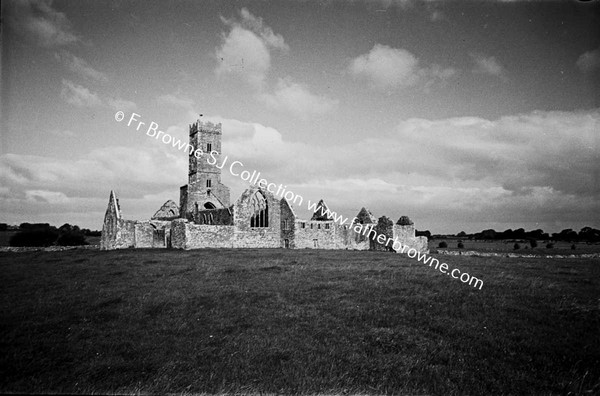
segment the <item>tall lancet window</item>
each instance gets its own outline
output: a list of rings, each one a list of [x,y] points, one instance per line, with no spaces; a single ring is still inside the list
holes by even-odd
[[[252,214],[250,220],[250,227],[268,227],[268,206],[267,201],[261,191],[256,191],[252,197],[250,202],[250,206],[252,210]]]

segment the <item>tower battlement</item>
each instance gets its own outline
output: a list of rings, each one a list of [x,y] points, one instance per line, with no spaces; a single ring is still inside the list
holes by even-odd
[[[218,123],[216,124],[209,121],[203,121],[199,119],[197,121],[189,126],[189,132],[190,136],[199,132],[206,133],[215,133],[222,134],[222,123]]]

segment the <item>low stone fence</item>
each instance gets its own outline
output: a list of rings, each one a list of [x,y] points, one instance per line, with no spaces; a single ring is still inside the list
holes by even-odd
[[[4,246],[0,246],[0,252],[21,252],[44,251],[50,252],[55,251],[62,251],[79,249],[80,250],[99,250],[101,245],[82,245],[80,246],[60,246],[38,247],[20,247]]]
[[[577,254],[563,255],[555,254],[557,255],[531,254],[506,253],[485,252],[481,252],[469,250],[468,251],[456,250],[444,250],[438,249],[440,250],[430,252],[434,254],[461,256],[490,257],[500,257],[523,258],[600,258],[600,253]]]

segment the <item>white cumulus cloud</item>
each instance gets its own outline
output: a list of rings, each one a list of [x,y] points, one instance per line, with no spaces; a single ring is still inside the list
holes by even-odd
[[[218,48],[216,54],[218,62],[217,75],[229,74],[239,76],[253,86],[257,88],[261,87],[264,81],[271,64],[271,58],[270,53],[265,43],[254,33],[235,25],[224,39],[222,46]]]
[[[241,20],[237,20],[221,18],[224,23],[232,29],[223,37],[223,41],[216,51],[216,56],[218,63],[216,70],[217,75],[229,74],[240,77],[256,88],[261,88],[265,81],[266,75],[271,65],[271,49],[287,50],[288,46],[281,35],[274,34],[272,29],[264,24],[261,18],[256,17],[244,8],[240,12]]]
[[[265,43],[274,48],[282,50],[288,50],[289,48],[281,35],[274,33],[272,29],[263,23],[262,18],[252,15],[246,8],[242,8],[240,12],[242,26],[258,34]]]
[[[422,67],[418,58],[409,51],[404,49],[393,48],[386,45],[376,44],[368,53],[363,54],[352,60],[349,69],[352,74],[365,79],[369,81],[373,87],[382,90],[392,88],[396,88],[414,86],[418,84],[423,84],[427,87],[431,86],[435,81],[443,81],[453,76],[457,72],[451,68],[445,68],[434,64],[428,67]]]
[[[294,82],[289,78],[284,79],[279,79],[276,89],[273,93],[267,93],[260,95],[261,100],[271,109],[286,111],[302,118],[326,113],[332,110],[338,105],[338,101],[325,96],[313,94],[305,85]]]

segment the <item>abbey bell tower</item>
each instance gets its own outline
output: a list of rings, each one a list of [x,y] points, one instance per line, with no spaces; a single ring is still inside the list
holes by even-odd
[[[198,119],[196,123],[189,126],[189,143],[195,149],[189,156],[188,185],[180,187],[180,213],[183,218],[188,214],[200,210],[230,207],[230,189],[221,183],[221,170],[216,165],[221,165],[221,147],[222,123],[215,124]],[[209,164],[208,159],[212,163],[211,151],[219,154],[212,154],[217,160],[215,165]],[[203,155],[193,155],[199,150],[203,151]]]

